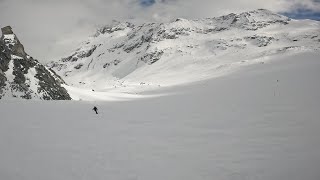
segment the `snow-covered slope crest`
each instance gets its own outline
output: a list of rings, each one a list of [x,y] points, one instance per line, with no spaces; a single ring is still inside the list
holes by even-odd
[[[219,17],[193,20],[179,19],[166,23],[149,23],[138,25],[127,22],[123,23],[117,22],[101,28],[69,56],[57,62],[53,62],[47,65],[52,68],[70,84],[76,86],[102,90],[110,87],[152,85],[173,85],[190,82],[222,75],[242,66],[257,63],[263,63],[273,55],[283,55],[308,51],[318,51],[320,47],[320,23],[315,21],[296,21],[264,9],[237,14],[231,14]]]
[[[24,51],[24,48],[17,37],[13,32],[10,26],[8,26],[1,29],[2,31],[2,36],[0,40],[0,99],[9,99],[13,98],[30,99],[55,100],[69,100],[71,99],[66,89],[61,86],[64,82],[53,70],[48,69],[30,56]]]

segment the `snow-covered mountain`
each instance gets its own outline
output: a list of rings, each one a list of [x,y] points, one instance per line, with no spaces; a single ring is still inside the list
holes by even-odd
[[[48,69],[30,56],[24,51],[24,46],[20,42],[16,35],[13,32],[10,26],[8,26],[1,29],[2,31],[2,36],[0,40],[0,99],[9,98],[16,97],[14,98],[31,99],[56,100],[69,100],[71,99],[66,89],[60,85],[65,83],[53,70]]]
[[[101,28],[69,56],[58,61],[49,63],[48,66],[53,69],[71,85],[80,87],[104,90],[111,87],[148,85],[161,86],[172,85],[196,81],[219,76],[234,70],[244,65],[259,63],[263,64],[274,55],[298,53],[308,51],[320,51],[320,22],[308,20],[294,20],[267,10],[260,9],[239,14],[231,14],[219,17],[193,20],[180,19],[167,23],[148,23],[137,25],[126,22],[122,23],[117,22]]]
[[[291,20],[265,10],[259,10],[238,15],[233,14],[216,18],[196,20],[179,19],[170,23],[153,23],[138,25],[127,23],[116,23],[102,28],[75,52],[58,62],[54,62],[49,65],[58,71],[70,85],[63,84],[63,80],[27,55],[19,41],[9,27],[2,29],[4,32],[0,42],[0,94],[6,93],[0,103],[0,180],[184,180],[320,180],[320,130],[320,92],[320,47],[319,22],[306,20],[302,21]],[[7,101],[4,97],[27,95],[32,90],[31,96],[49,89],[48,96],[58,100],[56,93],[64,97],[65,92],[58,84],[62,84],[68,91],[72,99],[90,100],[95,102],[55,101]],[[160,89],[158,85],[172,85],[181,83],[187,84]],[[17,94],[16,87],[26,88],[30,89]],[[91,110],[95,105],[98,109],[98,114]],[[126,100],[122,102],[111,102],[114,100]],[[138,98],[133,101],[126,101],[133,98]],[[48,87],[41,84],[48,83]],[[194,81],[210,78],[203,81]]]

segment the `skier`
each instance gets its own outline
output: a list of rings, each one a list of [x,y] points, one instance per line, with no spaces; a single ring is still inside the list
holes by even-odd
[[[93,110],[97,113],[95,114],[98,114],[98,109],[95,105],[94,108],[91,110]]]

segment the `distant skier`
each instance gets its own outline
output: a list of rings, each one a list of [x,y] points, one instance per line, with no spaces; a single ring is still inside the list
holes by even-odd
[[[95,114],[98,114],[98,109],[95,105],[94,108],[91,110],[93,110],[97,113]]]

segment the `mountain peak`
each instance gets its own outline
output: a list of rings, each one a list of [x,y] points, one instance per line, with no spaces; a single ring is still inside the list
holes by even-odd
[[[113,20],[111,24],[103,26],[97,29],[96,34],[95,32],[94,37],[97,37],[102,34],[110,34],[117,31],[121,31],[127,28],[133,28],[134,26],[135,25],[129,22],[121,22]]]
[[[13,32],[11,26],[8,26],[1,28],[2,34],[1,40],[3,43],[8,49],[8,50],[12,51],[12,55],[18,56],[23,58],[27,55],[24,49],[24,47],[20,42],[16,35]]]
[[[12,30],[11,26],[7,26],[2,28],[1,29],[3,35],[14,34]]]
[[[259,9],[255,10],[246,12],[240,14],[241,17],[241,15],[245,15],[252,16],[250,17],[256,21],[281,21],[285,22],[286,21],[290,21],[290,18],[287,17],[276,13],[266,9]]]
[[[2,34],[0,41],[0,99],[5,98],[13,98],[11,97],[26,99],[63,100],[67,100],[71,99],[67,91],[61,85],[64,83],[60,79],[54,72],[49,69],[47,69],[41,64],[26,53],[23,46],[17,37],[13,32],[10,26],[5,27],[1,28]]]
[[[266,9],[260,8],[262,9],[258,9],[250,12],[255,12],[266,13],[275,14],[275,13],[267,9]]]

